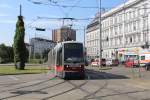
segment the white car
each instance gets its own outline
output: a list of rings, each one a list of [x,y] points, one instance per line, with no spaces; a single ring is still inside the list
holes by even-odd
[[[110,66],[114,63],[112,63],[112,59],[107,59],[106,62],[106,66]]]

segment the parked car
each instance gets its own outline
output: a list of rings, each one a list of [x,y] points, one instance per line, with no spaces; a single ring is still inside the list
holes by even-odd
[[[92,64],[90,65],[94,66],[98,66],[100,64],[96,61],[94,61],[90,63]]]
[[[117,59],[107,59],[106,61],[106,65],[109,66],[118,66],[119,64],[119,60]]]
[[[104,59],[101,59],[101,64],[102,66],[106,66],[106,59],[102,58]]]
[[[106,62],[106,66],[112,66],[112,59],[107,59]]]
[[[118,66],[119,64],[119,60],[117,59],[113,59],[112,62],[113,67],[114,66]]]
[[[99,64],[99,59],[98,58],[93,61],[91,63],[92,66],[98,66]],[[100,62],[102,66],[106,66],[106,59],[101,59],[101,62]]]

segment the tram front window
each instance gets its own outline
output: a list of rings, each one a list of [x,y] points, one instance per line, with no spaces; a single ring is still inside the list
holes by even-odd
[[[65,46],[64,51],[64,62],[69,63],[79,63],[84,61],[83,56],[83,51],[82,44],[65,44],[68,46]]]

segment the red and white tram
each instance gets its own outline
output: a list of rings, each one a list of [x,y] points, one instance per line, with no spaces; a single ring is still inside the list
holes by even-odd
[[[83,43],[74,41],[66,41],[64,42],[59,43],[54,47],[55,48],[51,50],[48,55],[48,61],[49,67],[54,68],[55,72],[56,77],[57,76],[66,79],[64,78],[77,77],[84,78],[85,76],[85,71],[84,67],[85,65],[84,60],[85,62],[84,48]]]

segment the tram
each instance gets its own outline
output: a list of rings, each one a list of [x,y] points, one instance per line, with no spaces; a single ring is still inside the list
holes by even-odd
[[[48,57],[48,63],[49,67],[54,68],[55,72],[55,75],[59,77],[64,78],[64,79],[74,77],[78,77],[83,79],[85,76],[85,68],[84,70],[85,62],[84,64],[85,59],[83,43],[74,41],[66,41],[64,42],[59,43],[49,52]]]

